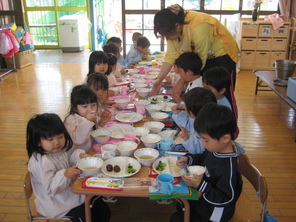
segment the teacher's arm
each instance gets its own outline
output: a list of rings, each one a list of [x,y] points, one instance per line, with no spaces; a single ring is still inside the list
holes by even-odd
[[[160,72],[156,80],[154,81],[152,90],[150,94],[152,96],[158,94],[159,91],[162,85],[162,82],[166,76],[170,71],[172,69],[172,65],[170,63],[164,62],[161,67]]]

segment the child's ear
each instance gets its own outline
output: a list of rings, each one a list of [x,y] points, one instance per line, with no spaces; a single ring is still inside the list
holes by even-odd
[[[230,142],[231,140],[231,135],[229,134],[224,134],[226,135],[222,136],[222,138],[221,138],[224,144],[225,143],[226,144]]]
[[[226,91],[226,88],[224,88],[220,90],[219,92],[222,96]]]

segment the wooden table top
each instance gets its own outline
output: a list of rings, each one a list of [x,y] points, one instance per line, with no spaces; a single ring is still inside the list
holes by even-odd
[[[287,91],[287,87],[280,86],[273,84],[273,80],[277,79],[276,78],[276,76],[275,71],[261,71],[258,70],[254,71],[255,75],[261,79],[263,81],[279,96],[289,105],[295,110],[296,110],[296,103],[292,100],[286,95]]]

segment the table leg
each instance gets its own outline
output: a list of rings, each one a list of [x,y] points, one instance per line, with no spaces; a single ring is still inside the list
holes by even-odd
[[[257,75],[256,80],[256,82],[255,95],[257,95],[259,83],[259,77]]]
[[[184,222],[190,222],[190,207],[189,203],[187,199],[179,198],[178,199],[183,202],[184,206]]]
[[[85,202],[85,212],[86,222],[92,222],[91,213],[91,209],[90,207],[91,203],[91,199],[95,196],[93,195],[86,195]]]

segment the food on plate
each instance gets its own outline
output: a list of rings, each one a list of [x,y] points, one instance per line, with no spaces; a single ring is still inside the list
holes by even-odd
[[[108,172],[112,172],[113,170],[113,166],[110,164],[109,163],[106,167],[106,169]]]
[[[161,171],[163,171],[166,167],[166,163],[164,163],[161,161],[160,160],[157,166],[156,165],[156,170]]]
[[[157,102],[159,100],[155,97],[154,96],[151,100],[154,102]]]
[[[95,137],[100,138],[108,137],[108,135],[99,135]]]
[[[168,95],[167,97],[166,95],[162,98],[167,99],[168,99]]]
[[[135,170],[131,164],[128,164],[128,166],[127,173],[131,174],[136,172],[136,168]]]
[[[118,165],[115,165],[113,169],[114,169],[114,172],[120,172],[121,169],[120,168]]]
[[[86,170],[93,170],[97,168],[95,167],[86,167],[82,169]]]

